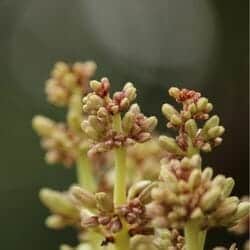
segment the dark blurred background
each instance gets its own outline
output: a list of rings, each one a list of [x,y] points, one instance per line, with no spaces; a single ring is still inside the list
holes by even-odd
[[[248,120],[248,72],[249,68],[248,59],[249,50],[248,29],[248,1],[214,0],[121,1],[113,0],[100,1],[70,0],[53,1],[49,0],[0,0],[0,110],[1,114],[0,129],[1,164],[0,169],[0,219],[1,223],[0,232],[1,249],[8,250],[48,250],[57,249],[60,243],[75,243],[74,232],[70,230],[57,232],[46,229],[44,225],[44,219],[48,212],[40,203],[37,197],[38,190],[43,186],[61,189],[67,188],[75,179],[74,169],[66,170],[59,166],[46,166],[43,159],[43,153],[39,146],[39,140],[31,129],[31,119],[34,114],[40,113],[56,119],[63,119],[64,110],[59,110],[47,104],[43,88],[50,69],[57,60],[73,61],[91,59],[95,60],[99,66],[96,77],[108,76],[117,90],[127,80],[135,82],[139,93],[138,100],[146,114],[155,114],[160,118],[160,105],[168,100],[166,90],[172,84],[202,91],[215,105],[215,109],[226,128],[223,145],[204,158],[207,164],[215,167],[215,172],[233,176],[236,180],[235,194],[239,195],[248,194],[248,171],[249,165]],[[224,230],[217,230],[209,233],[210,242],[207,249],[216,244],[229,244],[237,239],[233,235],[226,234]],[[160,130],[164,129],[163,121]]]

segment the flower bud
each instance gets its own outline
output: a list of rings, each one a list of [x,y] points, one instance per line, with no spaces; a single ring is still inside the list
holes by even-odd
[[[185,129],[188,134],[192,139],[195,138],[196,135],[198,130],[197,124],[195,120],[193,119],[188,120],[185,124]]]
[[[204,97],[201,97],[197,102],[197,109],[200,111],[204,110],[206,107],[208,103],[208,99]]]
[[[238,219],[242,218],[248,214],[249,214],[250,210],[250,203],[248,201],[244,201],[240,203],[239,204],[237,210],[234,216],[234,220],[238,220]]]
[[[70,189],[70,198],[71,198],[73,202],[77,203],[79,206],[89,208],[95,208],[96,206],[96,202],[94,194],[78,186],[72,186]]]
[[[52,215],[48,217],[47,217],[45,222],[46,226],[52,229],[60,229],[64,228],[67,224],[65,221],[65,219],[59,215]]]
[[[234,179],[230,177],[228,179],[227,177],[222,191],[223,195],[225,198],[228,197],[231,193],[234,187],[235,183]]]
[[[160,136],[159,139],[160,145],[165,148],[165,149],[171,153],[178,154],[182,154],[182,150],[181,150],[176,142],[176,140],[170,137],[164,136]]]
[[[46,117],[40,115],[36,115],[32,120],[32,126],[35,131],[41,136],[50,136],[52,132],[53,132],[55,127],[55,123],[50,119]]]
[[[109,212],[113,211],[113,203],[111,197],[107,194],[103,192],[100,192],[95,194],[96,205],[99,210],[105,212]]]
[[[78,217],[78,211],[73,205],[70,201],[65,195],[61,193],[50,189],[44,188],[40,190],[39,195],[40,199],[44,205],[48,207],[53,213],[60,214],[70,217]]]
[[[202,197],[200,203],[200,205],[203,211],[208,211],[214,208],[214,207],[217,203],[221,196],[221,189],[217,187],[215,187],[205,193]]]
[[[175,98],[176,99],[177,99],[180,93],[180,89],[179,89],[175,87],[171,87],[168,92],[169,92],[169,95]]]
[[[219,125],[219,123],[220,121],[218,116],[216,115],[212,116],[209,120],[207,120],[203,127],[203,131],[208,131],[209,129]]]
[[[162,107],[162,112],[169,121],[173,115],[177,115],[179,114],[178,112],[172,105],[168,104],[163,104]]]
[[[147,180],[144,180],[137,182],[130,187],[128,191],[127,199],[128,201],[132,200],[138,196],[147,186],[151,184],[151,181]]]

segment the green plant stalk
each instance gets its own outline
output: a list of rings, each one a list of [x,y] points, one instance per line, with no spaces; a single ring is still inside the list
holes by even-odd
[[[184,230],[185,238],[186,249],[189,250],[203,250],[206,236],[206,231],[203,231],[201,230],[197,221],[188,221],[185,226]]]
[[[126,163],[126,148],[122,147],[121,147],[114,149],[115,157],[115,171],[114,192],[114,203],[115,207],[116,207],[125,203],[126,201],[126,178],[127,174]],[[126,224],[123,220],[122,223],[122,230],[115,235],[115,249],[118,250],[129,250],[129,237]],[[114,130],[118,132],[122,132],[121,118],[120,114],[116,114],[113,118],[113,126]]]
[[[84,152],[78,156],[76,170],[77,168],[77,177],[78,183],[81,187],[93,192],[96,191],[96,182],[93,175],[93,171],[92,164],[87,155],[87,153],[86,151]]]

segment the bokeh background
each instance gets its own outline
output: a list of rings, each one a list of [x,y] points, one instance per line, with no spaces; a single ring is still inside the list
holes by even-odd
[[[236,179],[235,195],[248,194],[249,143],[248,82],[248,56],[249,52],[248,27],[248,1],[214,0],[119,1],[115,0],[98,1],[72,0],[0,0],[0,136],[1,157],[0,176],[0,245],[3,250],[48,250],[57,249],[60,243],[75,243],[74,233],[71,229],[57,232],[46,229],[44,225],[44,219],[48,212],[40,203],[37,197],[38,190],[43,186],[64,189],[75,180],[74,169],[66,170],[59,166],[46,166],[43,159],[43,153],[39,146],[39,140],[31,129],[31,119],[34,114],[41,113],[59,120],[63,118],[64,110],[59,110],[46,103],[44,92],[44,83],[53,64],[58,60],[72,61],[91,59],[95,60],[99,66],[96,77],[109,76],[116,90],[127,80],[135,82],[139,92],[138,101],[146,114],[153,114],[161,118],[160,105],[168,100],[166,91],[170,84],[200,90],[215,104],[216,110],[227,130],[224,139],[224,144],[206,157],[205,162],[214,167],[216,172],[231,175]],[[215,230],[209,234],[210,242],[207,249],[216,244],[229,244],[237,239],[233,235],[226,234],[224,230]],[[158,130],[164,130],[163,121]]]

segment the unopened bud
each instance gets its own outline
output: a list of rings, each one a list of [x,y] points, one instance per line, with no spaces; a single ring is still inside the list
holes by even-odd
[[[198,130],[197,124],[195,120],[192,119],[188,120],[185,124],[185,129],[188,134],[191,138],[195,138],[196,135]]]
[[[99,210],[105,212],[109,212],[113,211],[113,203],[111,197],[107,194],[103,192],[100,192],[95,194],[96,205]]]
[[[159,139],[160,145],[165,148],[165,149],[171,153],[177,154],[181,154],[182,152],[182,150],[181,150],[176,142],[176,140],[170,137],[164,136],[160,136]]]
[[[205,193],[202,197],[200,203],[201,208],[205,211],[208,211],[214,208],[214,207],[217,203],[221,196],[221,189],[217,187],[215,187]]]
[[[96,202],[94,194],[78,186],[72,186],[70,189],[70,193],[72,201],[76,202],[79,206],[90,208],[95,208],[96,206]]]
[[[208,99],[204,97],[201,97],[197,102],[197,109],[200,111],[204,110],[206,107],[208,103]]]
[[[168,92],[169,92],[169,95],[175,98],[176,99],[177,99],[180,93],[180,89],[179,89],[175,87],[171,87]]]
[[[178,112],[172,105],[168,104],[163,104],[162,107],[162,112],[167,119],[170,120],[173,115],[177,115],[179,114]]]
[[[41,136],[50,136],[54,129],[55,125],[55,123],[50,119],[46,117],[40,115],[36,115],[32,120],[32,126],[35,131]]]

